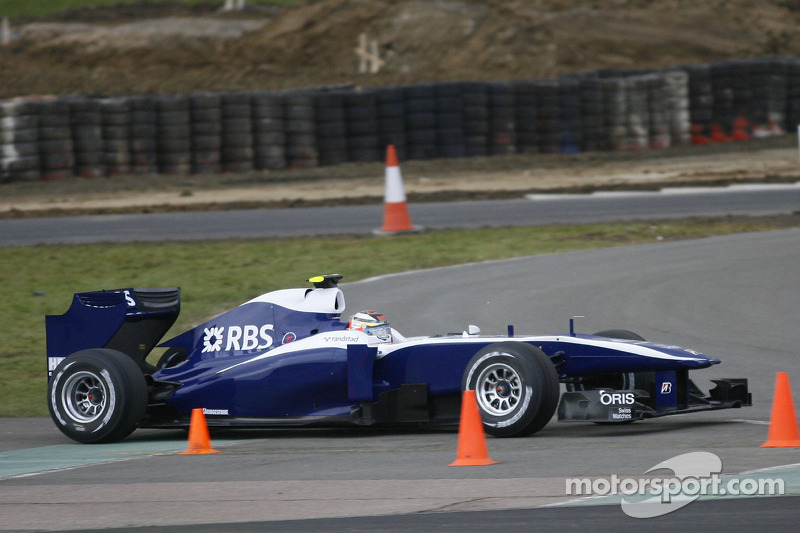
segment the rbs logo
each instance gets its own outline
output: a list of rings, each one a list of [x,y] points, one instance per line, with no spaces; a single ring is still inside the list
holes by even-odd
[[[273,339],[270,333],[275,327],[271,324],[265,324],[259,328],[253,325],[235,326],[223,327],[225,326],[204,328],[203,348],[202,353],[214,352],[222,350],[224,345],[224,351],[245,351],[257,349],[266,349],[272,345]]]

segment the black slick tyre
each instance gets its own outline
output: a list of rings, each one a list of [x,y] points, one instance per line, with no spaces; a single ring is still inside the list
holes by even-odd
[[[475,390],[478,406],[486,433],[498,437],[517,437],[531,435],[545,426],[551,419],[556,409],[559,397],[559,380],[554,367],[545,353],[536,347],[521,342],[501,342],[484,347],[474,355],[466,367],[462,381],[462,390]]]
[[[118,441],[131,433],[144,416],[147,406],[147,387],[143,373],[132,359],[120,352],[108,349],[90,349],[77,352],[64,359],[55,369],[48,385],[48,407],[52,418],[59,430],[72,439],[82,443],[101,443]]]

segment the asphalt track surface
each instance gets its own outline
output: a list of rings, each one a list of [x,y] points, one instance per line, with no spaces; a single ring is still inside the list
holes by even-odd
[[[664,418],[620,426],[552,422],[535,437],[518,439],[488,439],[489,454],[500,464],[478,467],[448,467],[456,456],[458,434],[453,430],[388,431],[339,429],[273,430],[212,432],[212,444],[220,454],[193,456],[176,454],[186,448],[185,433],[178,431],[138,431],[120,444],[87,446],[71,443],[45,419],[2,419],[0,425],[0,530],[80,530],[118,528],[138,531],[148,526],[165,531],[325,531],[422,530],[481,531],[498,528],[526,531],[551,530],[704,530],[721,527],[738,531],[794,531],[800,514],[800,457],[796,448],[760,448],[767,435],[776,372],[787,371],[797,383],[800,303],[796,290],[800,283],[800,229],[531,257],[393,275],[343,285],[349,311],[374,307],[387,314],[396,328],[407,335],[458,332],[475,323],[486,333],[504,333],[511,322],[519,333],[566,333],[570,316],[586,315],[575,323],[580,333],[612,328],[628,328],[651,340],[689,346],[724,360],[721,365],[694,373],[703,389],[711,377],[748,377],[754,407]],[[786,497],[740,498],[705,496],[681,509],[656,518],[634,519],[621,512],[620,496],[593,498],[566,492],[566,478],[639,477],[659,463],[679,455],[699,451],[715,453],[721,460],[723,479],[783,479]]]
[[[409,211],[413,224],[432,229],[543,225],[558,223],[589,223],[606,221],[685,217],[690,216],[761,215],[797,212],[800,207],[800,184],[776,184],[770,185],[699,189],[672,188],[658,193],[610,193],[590,195],[541,195],[513,200],[410,204]],[[298,237],[312,235],[368,234],[381,226],[383,209],[381,205],[312,208],[260,209],[231,211],[82,216],[5,219],[0,220],[0,246],[145,241],[174,241],[206,239]]]

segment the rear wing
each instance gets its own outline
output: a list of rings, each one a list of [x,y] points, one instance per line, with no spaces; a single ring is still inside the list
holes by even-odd
[[[78,351],[93,348],[109,348],[128,354],[140,367],[145,368],[145,358],[174,323],[180,312],[180,287],[159,287],[155,288],[134,288],[76,293],[69,309],[62,315],[45,316],[48,366],[48,378],[63,358]]]

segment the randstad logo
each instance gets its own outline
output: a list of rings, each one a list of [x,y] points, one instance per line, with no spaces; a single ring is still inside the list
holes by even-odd
[[[225,351],[245,351],[268,348],[274,343],[270,332],[275,328],[272,324],[266,324],[259,327],[252,325],[220,327],[212,326],[204,329],[203,348],[202,353]]]

